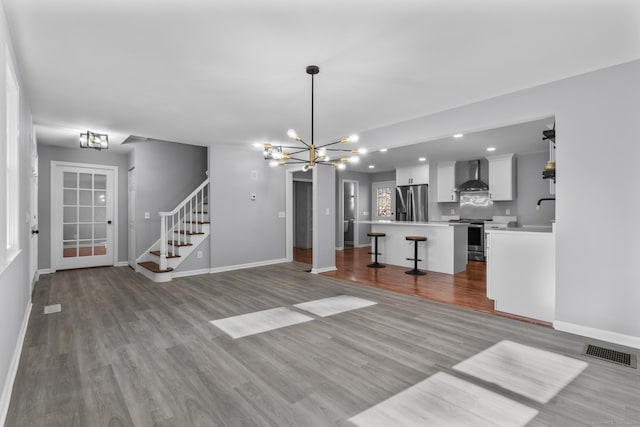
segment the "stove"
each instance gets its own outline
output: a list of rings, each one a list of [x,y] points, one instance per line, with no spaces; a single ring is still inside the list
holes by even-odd
[[[459,219],[457,220],[450,220],[449,223],[465,223],[469,224],[468,229],[468,260],[485,261],[485,241],[484,226],[485,222],[489,222],[492,220],[482,219]]]

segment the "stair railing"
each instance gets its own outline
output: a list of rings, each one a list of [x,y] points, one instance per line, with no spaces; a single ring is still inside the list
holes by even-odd
[[[167,270],[167,255],[176,255],[176,247],[188,242],[188,233],[194,233],[194,224],[197,232],[199,223],[204,221],[205,207],[205,202],[209,200],[209,177],[202,183],[173,210],[169,212],[159,212],[161,220],[160,247],[160,261],[159,266],[161,270]]]

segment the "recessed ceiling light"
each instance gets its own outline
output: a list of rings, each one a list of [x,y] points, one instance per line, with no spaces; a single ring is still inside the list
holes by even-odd
[[[421,157],[418,159],[421,163],[422,162],[426,161],[426,158],[425,157]]]
[[[453,137],[456,138],[460,138],[464,136],[464,134],[460,133],[458,134],[454,134]]]
[[[375,167],[375,165],[368,165],[369,170],[370,169],[374,169]]]
[[[253,144],[253,147],[258,148],[264,148],[264,144],[257,142]]]
[[[492,152],[496,150],[496,148],[494,147],[489,147],[485,149],[487,150],[485,151]]]
[[[378,151],[382,152],[386,152],[389,150],[386,148],[382,148]]]

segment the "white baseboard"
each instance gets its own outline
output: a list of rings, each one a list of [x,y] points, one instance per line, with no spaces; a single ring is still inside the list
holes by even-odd
[[[32,306],[30,301],[27,306],[19,333],[17,342],[14,351],[0,399],[0,425],[4,425],[8,411],[13,387],[18,368],[24,341],[26,333]]]
[[[340,246],[341,247],[336,247],[336,250],[344,250],[344,247]]]
[[[185,277],[198,275],[207,274],[211,271],[207,267],[206,269],[202,269],[185,271],[174,271],[172,275],[174,279],[175,278]]]
[[[45,268],[47,269],[39,269],[38,272],[38,277],[45,274],[49,274],[51,273],[51,269],[49,268]]]
[[[363,244],[357,245],[357,248],[370,247],[374,246],[370,243],[365,243],[367,244]]]
[[[125,267],[129,266],[129,265],[128,261],[119,261],[114,264],[115,267]]]
[[[332,266],[330,267],[316,268],[312,268],[311,273],[314,274],[318,274],[331,271],[335,271],[337,270],[336,266]]]
[[[289,262],[285,257],[281,259],[270,260],[251,263],[235,265],[230,266],[216,267],[210,269],[209,272],[212,273],[216,273],[236,270],[250,268],[258,267]]]
[[[584,326],[561,321],[554,321],[553,324],[554,329],[561,331],[583,336],[595,339],[613,343],[629,347],[640,349],[640,337],[628,335],[610,331]]]

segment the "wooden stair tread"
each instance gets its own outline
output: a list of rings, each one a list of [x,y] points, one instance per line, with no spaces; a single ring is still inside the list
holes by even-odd
[[[180,256],[181,255],[170,254],[172,253],[167,253],[166,257],[167,259],[172,258],[179,258]],[[160,256],[160,251],[158,250],[156,251],[150,251],[151,254],[158,256]]]
[[[192,246],[192,244],[191,243],[175,241],[176,240],[169,240],[168,243],[169,244],[173,246],[180,247],[188,246]]]
[[[177,231],[177,230],[173,232],[176,233],[188,235],[202,235],[206,234],[204,232],[190,231],[183,230]]]
[[[168,268],[165,270],[161,270],[159,265],[157,263],[150,261],[146,261],[148,262],[141,262],[137,264],[149,270],[154,273],[162,273],[169,272],[173,271],[173,268]]]
[[[183,221],[186,223],[200,224],[201,225],[206,224],[210,224],[210,222],[206,221]]]

